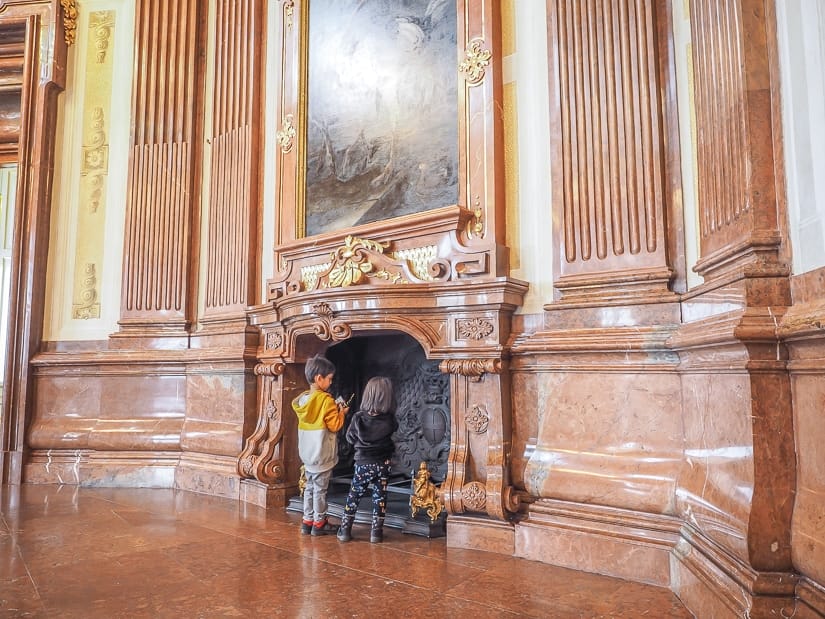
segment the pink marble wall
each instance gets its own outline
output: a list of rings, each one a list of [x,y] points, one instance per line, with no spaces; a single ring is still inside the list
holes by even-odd
[[[515,484],[524,486],[530,495],[541,498],[553,498],[665,514],[675,513],[676,482],[680,472],[683,455],[683,432],[681,415],[679,377],[673,372],[603,372],[595,369],[591,372],[516,372],[514,379],[514,451],[511,459]]]
[[[135,353],[92,353],[78,349],[69,361],[59,352],[44,352],[37,360],[36,395],[27,434],[28,445],[31,449],[24,473],[24,481],[44,483],[74,483],[86,485],[174,487],[221,496],[239,498],[240,488],[236,467],[244,436],[254,422],[256,378],[245,370],[243,362],[224,362],[218,367],[188,361],[182,356],[175,362],[140,363],[126,365],[118,359]]]
[[[791,384],[794,409],[794,428],[797,462],[797,483],[792,525],[792,555],[794,567],[802,574],[822,587],[822,602],[825,602],[825,446],[825,352],[825,272],[824,268],[808,279],[808,290],[799,286],[794,290],[795,302],[799,296],[802,302],[787,314],[783,322],[783,329],[789,338]],[[825,603],[820,610],[825,611]]]
[[[700,531],[744,560],[748,561],[747,538],[748,522],[754,486],[753,441],[751,424],[750,381],[747,375],[732,373],[717,372],[711,373],[684,374],[683,379],[682,403],[685,433],[685,464],[679,477],[677,496],[679,514]]]

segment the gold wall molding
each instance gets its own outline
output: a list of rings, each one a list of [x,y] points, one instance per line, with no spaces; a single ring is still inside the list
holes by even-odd
[[[86,43],[85,54],[79,66],[84,82],[82,140],[80,147],[80,156],[74,266],[71,318],[75,320],[99,319],[101,315],[100,292],[98,288],[98,280],[104,260],[106,201],[109,171],[109,130],[107,125],[110,119],[113,93],[113,60],[106,53],[115,31],[116,11],[98,11],[89,14],[88,23],[84,25],[83,33]]]
[[[64,38],[67,45],[73,45],[76,39],[78,15],[76,0],[60,0],[60,6],[62,7],[63,11]]]
[[[294,118],[292,114],[288,114],[283,118],[282,127],[276,134],[281,150],[284,154],[288,153],[292,150],[294,143],[294,139],[296,135],[296,129],[293,122]]]
[[[95,11],[90,14],[90,31],[93,35],[94,46],[96,51],[96,59],[97,63],[101,64],[105,62],[110,42],[111,35],[114,27],[114,11]]]
[[[490,63],[492,56],[490,49],[483,49],[484,39],[479,36],[470,40],[467,45],[465,51],[465,58],[459,65],[459,72],[464,73],[466,81],[471,85],[476,85],[481,83],[485,76],[485,69]]]
[[[81,302],[73,305],[72,312],[72,318],[85,320],[90,319],[95,319],[100,317],[100,304],[98,303],[97,278],[97,269],[95,263],[87,263],[84,268],[84,277],[80,294]]]
[[[85,178],[91,190],[88,199],[88,208],[91,213],[97,212],[102,196],[105,178],[108,172],[108,146],[105,129],[105,115],[102,106],[95,106],[91,113],[91,124],[89,131],[84,140],[85,144],[82,148],[83,154],[81,162],[81,176]]]
[[[294,6],[294,0],[283,0],[283,7],[284,21],[287,27],[288,28],[292,28],[293,24]]]

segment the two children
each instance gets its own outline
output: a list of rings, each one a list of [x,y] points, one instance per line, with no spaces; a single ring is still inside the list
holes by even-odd
[[[304,465],[306,480],[303,502],[302,534],[325,535],[337,531],[327,520],[327,491],[333,468],[338,463],[336,434],[343,426],[348,407],[338,404],[328,392],[335,373],[335,366],[323,356],[318,355],[307,360],[305,374],[311,388],[297,397],[292,404],[299,420],[298,431],[298,444],[299,456]],[[354,416],[346,435],[347,441],[353,445],[355,452],[355,471],[348,495],[344,515],[336,536],[341,542],[351,541],[351,527],[361,498],[372,484],[373,513],[370,539],[373,543],[383,541],[383,526],[386,510],[387,483],[394,446],[391,438],[398,426],[393,411],[393,394],[391,381],[384,377],[375,377],[368,382],[363,393],[361,408]]]

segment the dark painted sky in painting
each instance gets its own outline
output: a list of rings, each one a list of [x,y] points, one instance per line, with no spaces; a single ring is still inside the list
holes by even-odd
[[[306,219],[307,236],[457,203],[458,190],[458,155],[456,9],[454,0],[311,0],[309,22],[309,62]]]

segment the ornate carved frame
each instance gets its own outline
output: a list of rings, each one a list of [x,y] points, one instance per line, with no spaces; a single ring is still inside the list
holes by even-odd
[[[45,281],[41,274],[46,270],[53,170],[57,96],[65,85],[66,47],[74,41],[77,12],[74,0],[0,0],[0,39],[7,43],[14,38],[8,33],[21,32],[23,54],[20,86],[21,116],[17,155],[19,165],[12,259],[12,278],[9,304],[7,357],[0,429],[0,483],[20,483],[24,452],[24,438],[32,397],[32,384],[29,361],[39,348],[42,337]]]
[[[428,358],[441,360],[441,370],[451,375],[451,441],[447,475],[441,490],[449,514],[476,513],[502,520],[518,507],[509,479],[510,399],[507,365],[511,315],[522,302],[527,285],[507,278],[507,252],[504,246],[504,222],[501,41],[498,4],[477,0],[457,0],[457,63],[459,126],[459,203],[423,213],[300,239],[299,213],[303,212],[306,107],[307,3],[300,0],[280,0],[279,29],[268,36],[280,46],[278,125],[279,150],[276,170],[277,222],[275,257],[276,272],[267,283],[266,303],[248,310],[249,322],[261,330],[255,373],[258,377],[257,427],[246,440],[238,462],[246,501],[281,505],[297,487],[298,475],[294,414],[289,413],[291,398],[305,388],[303,362],[330,343],[354,336],[404,331],[419,342]]]

